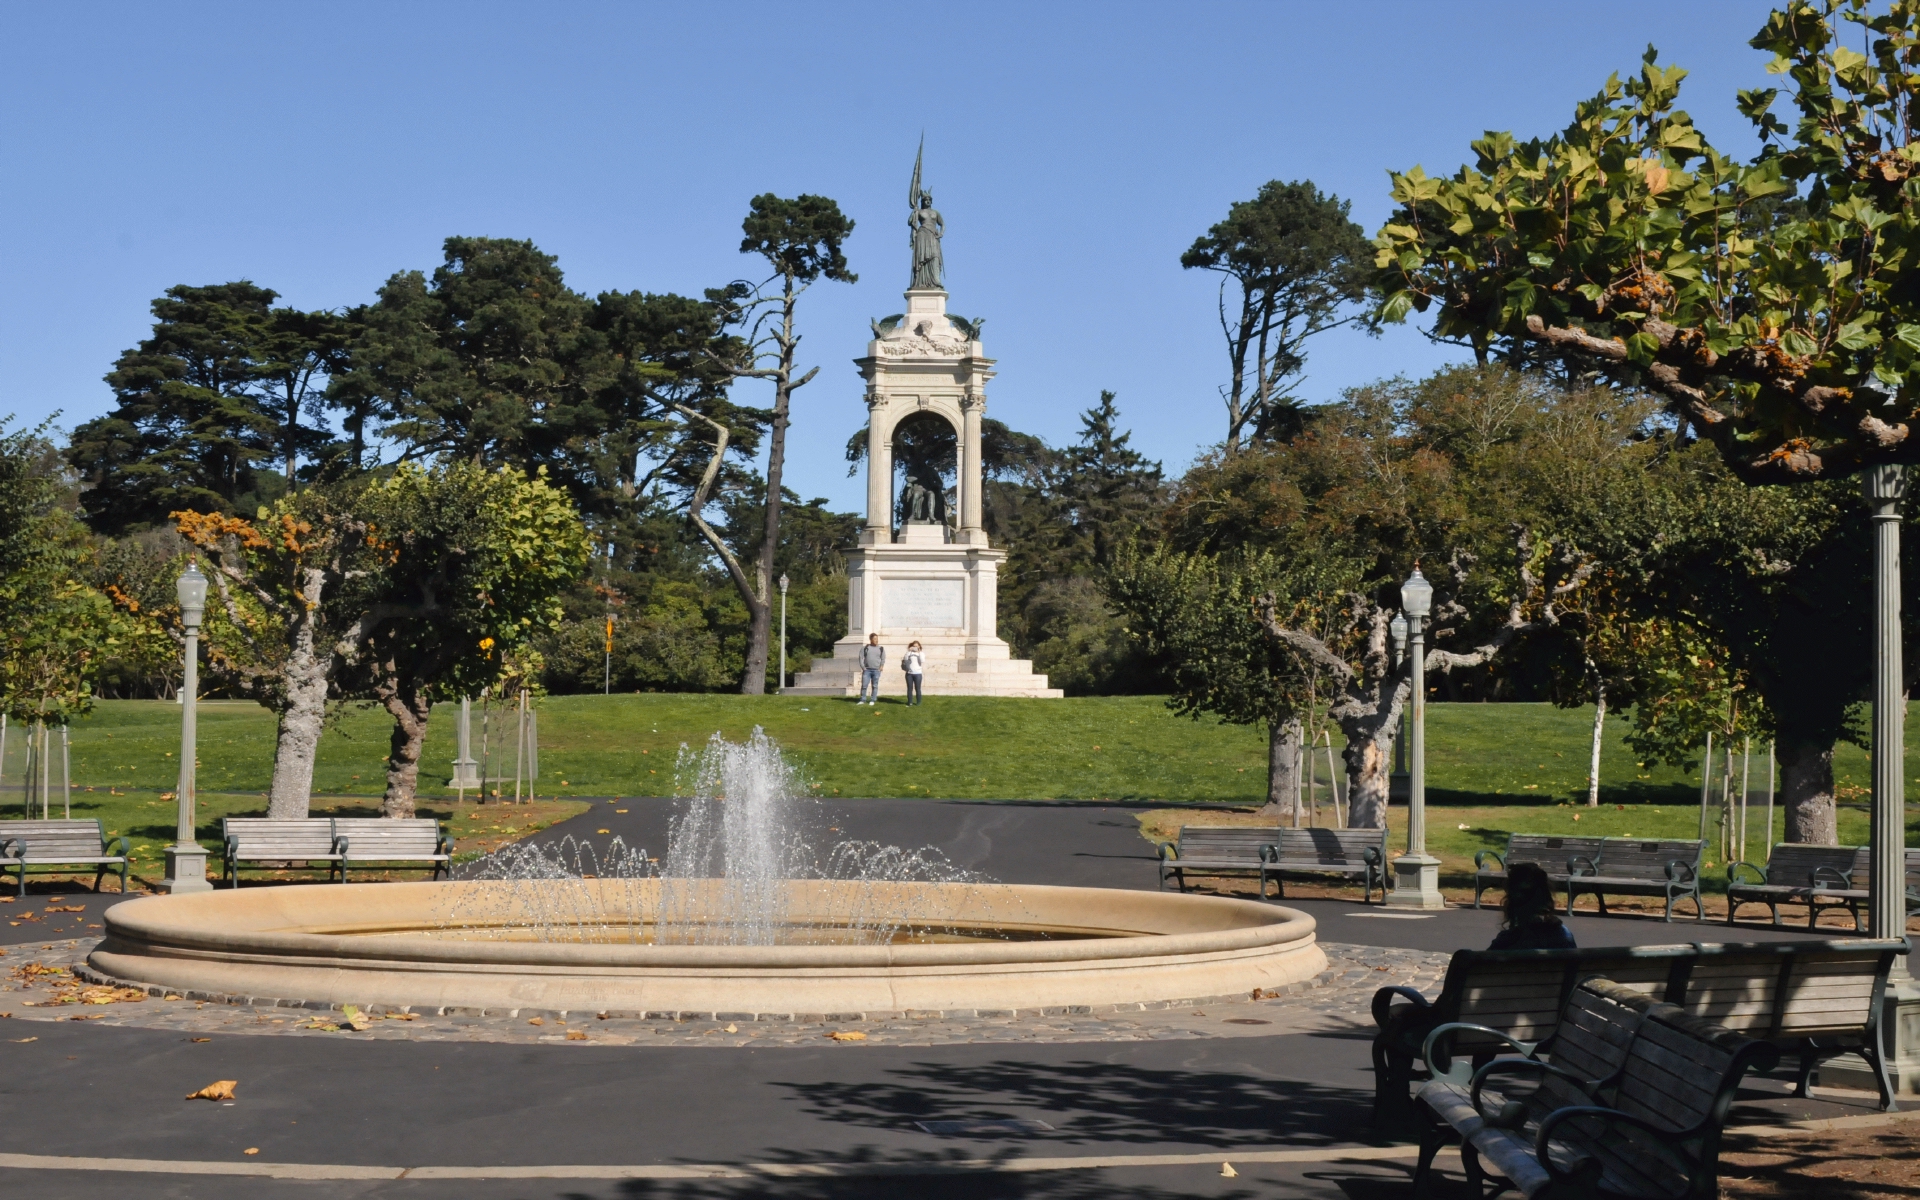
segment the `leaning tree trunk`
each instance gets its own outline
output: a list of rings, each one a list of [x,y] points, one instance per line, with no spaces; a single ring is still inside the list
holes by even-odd
[[[1781,768],[1780,796],[1785,812],[1785,840],[1789,842],[1828,845],[1837,845],[1837,817],[1832,758],[1833,743],[1782,736],[1775,751]]]
[[[415,816],[419,763],[431,710],[431,700],[422,688],[396,687],[382,694],[383,705],[395,719],[387,768],[387,787],[382,802],[382,816],[395,819],[409,819]]]
[[[290,652],[284,671],[284,696],[279,716],[277,740],[268,809],[270,818],[288,820],[308,817],[313,774],[324,718],[333,655],[318,644],[315,628],[324,576],[319,570],[307,570],[301,594],[302,604],[293,605],[290,617],[293,623]]]
[[[1299,769],[1302,763],[1303,729],[1301,719],[1295,718],[1269,723],[1269,771],[1267,800],[1258,815],[1278,821],[1290,819],[1294,828],[1300,825],[1300,788]]]

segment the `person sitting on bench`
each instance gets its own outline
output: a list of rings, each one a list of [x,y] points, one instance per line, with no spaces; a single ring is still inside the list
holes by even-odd
[[[1490,950],[1529,949],[1575,949],[1576,943],[1573,934],[1558,917],[1550,878],[1542,867],[1533,863],[1516,863],[1509,869],[1506,890],[1503,927],[1490,945]]]

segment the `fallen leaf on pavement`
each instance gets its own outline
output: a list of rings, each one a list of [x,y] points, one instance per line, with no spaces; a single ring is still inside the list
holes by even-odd
[[[410,1021],[418,1019],[418,1014],[409,1012],[405,1013],[390,1013],[386,1014],[387,1019],[394,1020]]]
[[[38,1037],[30,1037],[15,1039],[8,1039],[15,1043],[29,1043],[37,1041]]]
[[[344,1005],[342,1023],[356,1031],[364,1031],[370,1028],[371,1023],[369,1018],[353,1005]]]
[[[199,1043],[211,1042],[209,1037],[194,1037],[189,1039],[190,1042]]]
[[[588,1036],[584,1030],[568,1030],[566,1036],[566,1040],[573,1040],[584,1041],[588,1040]]]
[[[51,913],[64,912],[74,913],[87,911],[84,905],[65,906],[49,905],[43,911]]]
[[[1231,1178],[1238,1176],[1238,1172],[1234,1169],[1230,1163],[1223,1162],[1221,1166],[1220,1176]]]
[[[251,1148],[248,1148],[243,1151],[243,1154],[248,1155],[256,1155],[260,1152],[258,1147]]]
[[[729,1033],[737,1033],[738,1029],[736,1025],[731,1023],[725,1027],[724,1032]]]
[[[545,1023],[543,1018],[539,1017],[536,1017],[529,1019],[528,1024],[536,1026],[541,1026]]]
[[[830,1039],[843,1042],[863,1041],[867,1039],[867,1034],[859,1031],[831,1031],[826,1036]]]
[[[234,1099],[234,1090],[238,1080],[219,1080],[187,1095],[185,1099],[204,1099],[212,1101],[226,1101]]]

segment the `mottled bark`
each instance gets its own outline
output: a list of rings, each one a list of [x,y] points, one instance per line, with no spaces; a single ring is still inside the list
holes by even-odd
[[[1595,682],[1595,706],[1591,740],[1587,805],[1591,807],[1598,807],[1599,775],[1602,752],[1604,723],[1607,707],[1605,687],[1603,683]]]
[[[1303,725],[1298,717],[1269,723],[1269,771],[1267,800],[1259,815],[1279,821],[1288,821],[1294,828],[1302,824],[1299,768],[1302,763]]]
[[[1347,769],[1348,785],[1348,828],[1385,828],[1389,806],[1393,744],[1399,729],[1401,709],[1411,697],[1410,681],[1398,680],[1380,712],[1353,722],[1341,722],[1348,741],[1342,755]]]
[[[318,635],[317,626],[325,577],[323,570],[309,568],[301,573],[300,603],[287,607],[289,654],[282,674],[276,751],[270,787],[268,813],[272,819],[305,819],[309,814],[313,771],[324,720],[333,654]]]
[[[1832,758],[1833,743],[1783,737],[1777,744],[1776,752],[1780,767],[1780,800],[1785,810],[1785,840],[1789,842],[1828,845],[1837,845],[1837,821]]]
[[[387,787],[382,802],[382,816],[395,819],[414,818],[416,811],[416,794],[420,757],[431,711],[431,701],[424,689],[410,688],[382,689],[381,698],[384,706],[395,720],[387,766]]]

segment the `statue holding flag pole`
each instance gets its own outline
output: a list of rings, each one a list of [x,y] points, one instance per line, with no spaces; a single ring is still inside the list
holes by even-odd
[[[921,186],[924,137],[918,152],[910,186],[910,209],[909,226],[912,233],[912,266],[911,289],[943,289],[943,270],[942,241],[944,225],[941,215],[932,205],[932,195]]]

